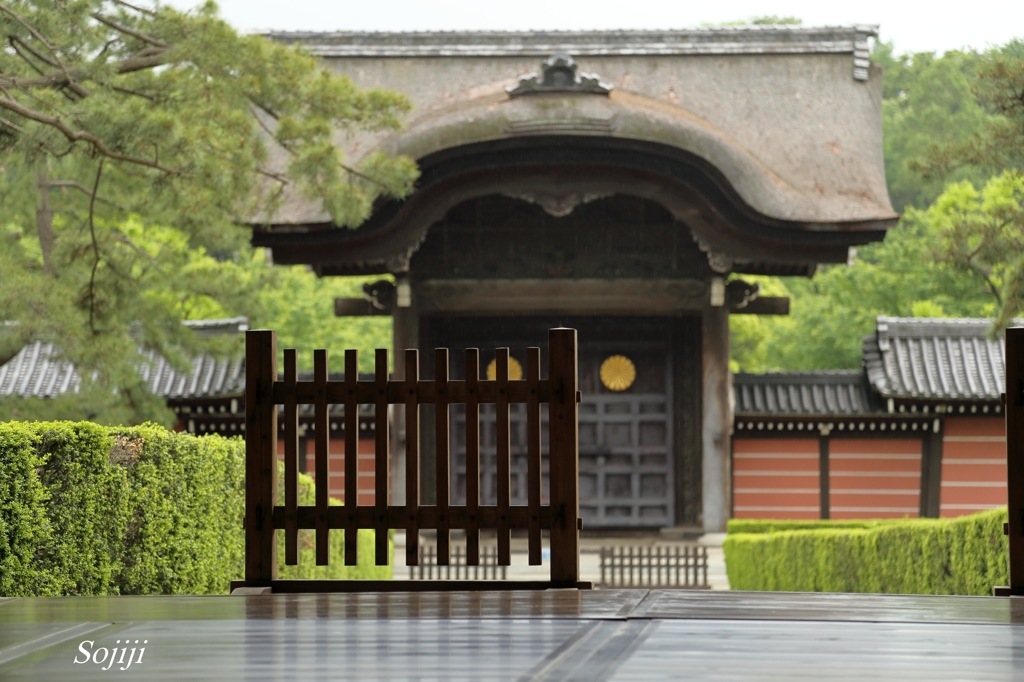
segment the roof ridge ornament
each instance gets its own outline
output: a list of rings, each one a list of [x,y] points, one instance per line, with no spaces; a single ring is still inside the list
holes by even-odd
[[[551,92],[573,92],[606,95],[613,89],[612,85],[601,82],[597,75],[578,72],[578,65],[569,54],[555,53],[541,64],[541,72],[521,77],[517,85],[506,89],[510,97],[514,98],[523,95],[541,94]]]

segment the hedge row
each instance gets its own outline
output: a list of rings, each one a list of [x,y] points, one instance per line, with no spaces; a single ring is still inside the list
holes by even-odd
[[[863,522],[755,522],[731,523],[724,545],[727,573],[731,589],[780,591],[990,595],[993,586],[1008,584],[1007,541],[1002,532],[1007,510],[1003,508],[954,519],[916,519]]]
[[[814,520],[732,519],[727,522],[727,532],[731,534],[748,533],[771,533],[792,530],[852,529],[867,529],[895,523],[902,523],[907,519],[832,520]]]
[[[243,576],[244,540],[242,526],[244,487],[244,444],[238,439],[178,434],[152,424],[133,428],[103,427],[90,423],[8,423],[0,423],[0,595],[202,594],[227,592],[229,581]],[[342,565],[343,532],[333,532],[331,567],[316,568],[311,543],[304,539],[300,566],[280,568],[281,577],[361,578],[390,578],[391,567],[373,567],[373,532],[360,532],[360,566],[348,569]],[[300,503],[311,505],[314,495],[312,479],[302,476],[300,482]]]

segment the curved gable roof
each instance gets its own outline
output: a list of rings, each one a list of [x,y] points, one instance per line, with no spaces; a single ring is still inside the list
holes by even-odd
[[[377,150],[410,155],[424,165],[466,149],[533,139],[573,137],[673,149],[711,167],[720,185],[756,220],[795,232],[872,233],[844,246],[877,239],[897,220],[887,194],[881,143],[881,70],[869,64],[866,39],[877,31],[870,26],[812,28],[787,26],[655,31],[420,33],[267,33],[271,39],[300,44],[363,87],[386,87],[407,94],[415,105],[405,131],[358,134],[339,141],[353,161]],[[612,85],[610,95],[567,92],[512,97],[508,91],[539,66],[539,58],[556,52],[571,53],[583,70]],[[321,205],[290,193],[277,213],[260,221],[273,229],[257,232],[256,244],[277,247],[320,248],[323,235],[304,241],[300,234],[334,229]],[[388,256],[366,252],[351,262],[382,264]],[[839,256],[829,253],[803,258],[830,263]],[[375,215],[400,210],[386,201],[378,206]],[[416,245],[387,237],[401,252]],[[274,229],[291,234],[285,239],[273,239]]]

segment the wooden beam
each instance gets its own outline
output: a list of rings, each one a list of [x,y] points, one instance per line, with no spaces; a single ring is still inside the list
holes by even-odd
[[[822,430],[819,439],[819,470],[820,510],[820,519],[825,520],[830,519],[830,473],[829,448],[830,444],[829,437],[829,432]]]
[[[708,282],[695,279],[622,279],[502,279],[426,280],[415,285],[415,294],[422,311],[455,312],[471,312],[481,314],[671,315],[687,311],[695,312],[703,309],[708,299]]]
[[[730,310],[730,314],[771,315],[789,315],[790,311],[790,301],[789,297],[774,297],[761,296],[751,301],[741,308]]]
[[[334,314],[339,317],[360,316],[388,316],[392,314],[391,311],[376,308],[371,302],[363,298],[334,298]]]
[[[940,512],[941,476],[943,448],[943,421],[937,417],[928,424],[927,433],[922,439],[922,462],[921,485],[920,516],[926,518],[939,518]]]
[[[705,532],[724,532],[728,521],[731,480],[729,449],[731,429],[733,422],[729,397],[730,390],[728,313],[726,307],[707,307],[702,322],[702,518]]]

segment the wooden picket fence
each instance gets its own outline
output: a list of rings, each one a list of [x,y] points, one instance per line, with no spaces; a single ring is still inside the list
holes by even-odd
[[[708,559],[706,547],[694,545],[672,546],[632,546],[602,547],[600,551],[600,580],[597,586],[606,588],[619,587],[708,589]]]
[[[507,566],[499,565],[497,547],[491,546],[481,548],[480,561],[472,566],[467,563],[468,555],[462,546],[458,545],[453,548],[449,563],[445,565],[438,564],[436,546],[424,546],[419,548],[419,560],[417,565],[408,567],[409,580],[490,580],[494,581],[505,580],[507,576]]]
[[[389,379],[388,350],[376,350],[374,381],[359,381],[357,350],[344,351],[344,381],[329,381],[327,350],[314,350],[314,381],[298,381],[296,350],[285,349],[283,380],[278,380],[276,332],[264,330],[246,332],[246,426],[245,580],[231,583],[235,587],[271,587],[273,592],[454,589],[495,589],[495,582],[277,580],[276,531],[285,531],[285,564],[298,564],[298,529],[315,529],[316,565],[328,564],[330,531],[344,529],[344,564],[357,565],[357,529],[375,529],[375,564],[386,565],[389,559],[389,529],[406,530],[406,566],[419,563],[419,529],[436,529],[437,564],[450,563],[450,529],[465,529],[468,566],[480,564],[480,529],[496,531],[498,566],[511,565],[510,530],[526,529],[530,565],[542,564],[541,531],[550,531],[550,581],[502,583],[502,589],[592,586],[579,580],[578,407],[577,330],[560,328],[549,330],[548,379],[541,379],[540,348],[527,348],[525,380],[509,380],[509,349],[496,349],[496,380],[480,379],[480,350],[467,348],[465,380],[449,380],[449,349],[435,350],[435,380],[419,380],[419,351],[405,350],[405,378]],[[298,506],[298,405],[314,405],[316,481],[328,481],[328,405],[344,404],[345,453],[357,453],[358,405],[373,404],[378,418],[375,441],[375,505],[357,505],[357,457],[345,456],[345,493],[343,506],[328,506],[328,485],[316,485],[315,506]],[[495,404],[497,422],[497,505],[480,505],[479,405]],[[510,403],[527,405],[527,505],[510,505]],[[391,405],[404,406],[406,427],[406,505],[389,505],[389,431],[385,415]],[[437,505],[420,505],[419,444],[419,406],[435,404]],[[466,505],[451,506],[449,485],[451,460],[449,408],[453,403],[466,405]],[[541,404],[549,404],[550,505],[541,505]],[[283,405],[285,498],[283,507],[276,500],[278,405]]]

